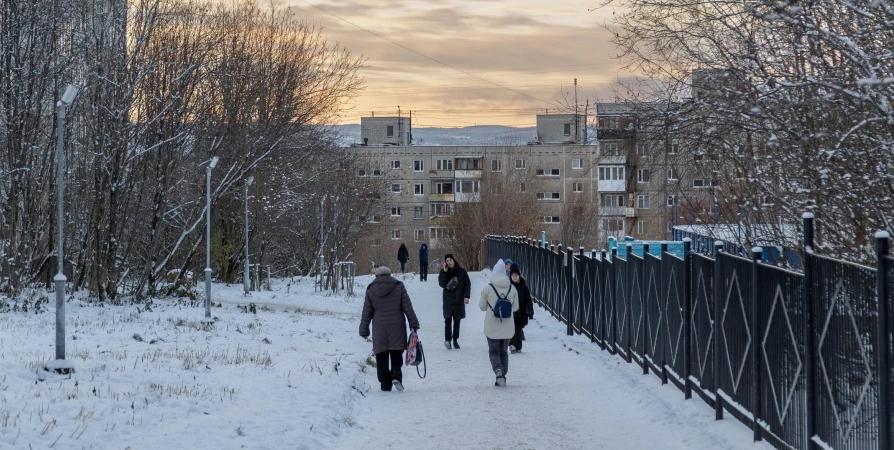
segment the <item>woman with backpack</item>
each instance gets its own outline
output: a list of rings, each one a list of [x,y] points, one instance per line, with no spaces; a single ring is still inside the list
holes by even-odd
[[[485,311],[484,330],[488,344],[489,358],[496,378],[495,386],[506,387],[506,375],[508,371],[508,345],[515,332],[515,326],[512,314],[519,309],[519,301],[517,289],[513,288],[509,278],[505,273],[505,264],[501,259],[494,267],[489,284],[483,288],[480,297],[479,304],[480,310]]]

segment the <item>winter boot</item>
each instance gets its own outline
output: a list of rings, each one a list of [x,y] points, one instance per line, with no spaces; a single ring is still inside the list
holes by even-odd
[[[519,352],[518,351],[517,349],[514,345],[510,345],[509,347],[510,353],[514,354]]]
[[[500,369],[496,369],[494,372],[496,376],[495,386],[500,387],[505,387],[506,385],[506,381],[504,376],[503,375],[503,371]]]
[[[460,347],[457,340],[454,339],[453,342],[453,348],[456,349],[460,349]]]
[[[452,348],[451,345],[450,341],[448,339],[444,344],[445,346],[448,350]]]
[[[396,371],[392,371],[392,383],[394,388],[398,391],[402,391],[404,390],[404,386],[402,384],[402,374],[400,370],[394,370]]]

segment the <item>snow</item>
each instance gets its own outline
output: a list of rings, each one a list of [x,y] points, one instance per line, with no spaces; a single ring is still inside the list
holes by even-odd
[[[329,448],[394,448],[422,445],[426,448],[560,448],[770,449],[765,443],[752,443],[750,430],[735,420],[713,421],[713,410],[699,399],[684,401],[682,393],[601,350],[582,336],[565,336],[566,327],[538,307],[528,328],[522,354],[510,355],[507,388],[494,388],[483,330],[483,312],[470,306],[460,334],[461,351],[442,348],[441,291],[434,276],[424,283],[408,275],[398,275],[406,284],[422,326],[419,336],[426,348],[427,378],[419,379],[411,366],[403,368],[405,392],[381,392],[369,361],[371,344],[357,335],[363,295],[315,293],[310,279],[273,281],[272,290],[243,297],[241,285],[215,285],[212,292],[214,324],[203,325],[203,300],[155,300],[150,307],[93,305],[76,298],[68,303],[66,355],[76,372],[62,376],[43,369],[55,363],[55,310],[40,314],[7,313],[0,316],[0,448],[196,448],[310,449]],[[490,272],[471,273],[474,306]],[[355,291],[361,294],[371,277],[358,277]]]

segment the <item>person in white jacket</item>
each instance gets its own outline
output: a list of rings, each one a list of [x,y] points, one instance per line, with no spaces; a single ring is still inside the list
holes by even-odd
[[[510,279],[505,274],[505,263],[501,260],[496,263],[493,269],[489,284],[484,287],[480,295],[479,306],[481,310],[485,311],[484,332],[487,338],[490,360],[496,378],[495,386],[507,386],[505,377],[508,371],[508,345],[515,332],[514,321],[512,317],[501,319],[496,317],[493,312],[493,308],[498,299],[497,292],[506,296],[511,303],[513,312],[517,311],[519,307],[517,291],[511,287]]]

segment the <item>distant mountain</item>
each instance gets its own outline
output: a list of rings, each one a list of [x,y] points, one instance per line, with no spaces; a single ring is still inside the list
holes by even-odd
[[[536,127],[527,127],[521,128],[493,125],[483,125],[458,128],[414,127],[412,131],[413,145],[426,146],[517,145],[523,145],[533,140],[536,131]],[[345,147],[361,143],[361,130],[359,124],[333,126],[339,136],[336,142]]]

